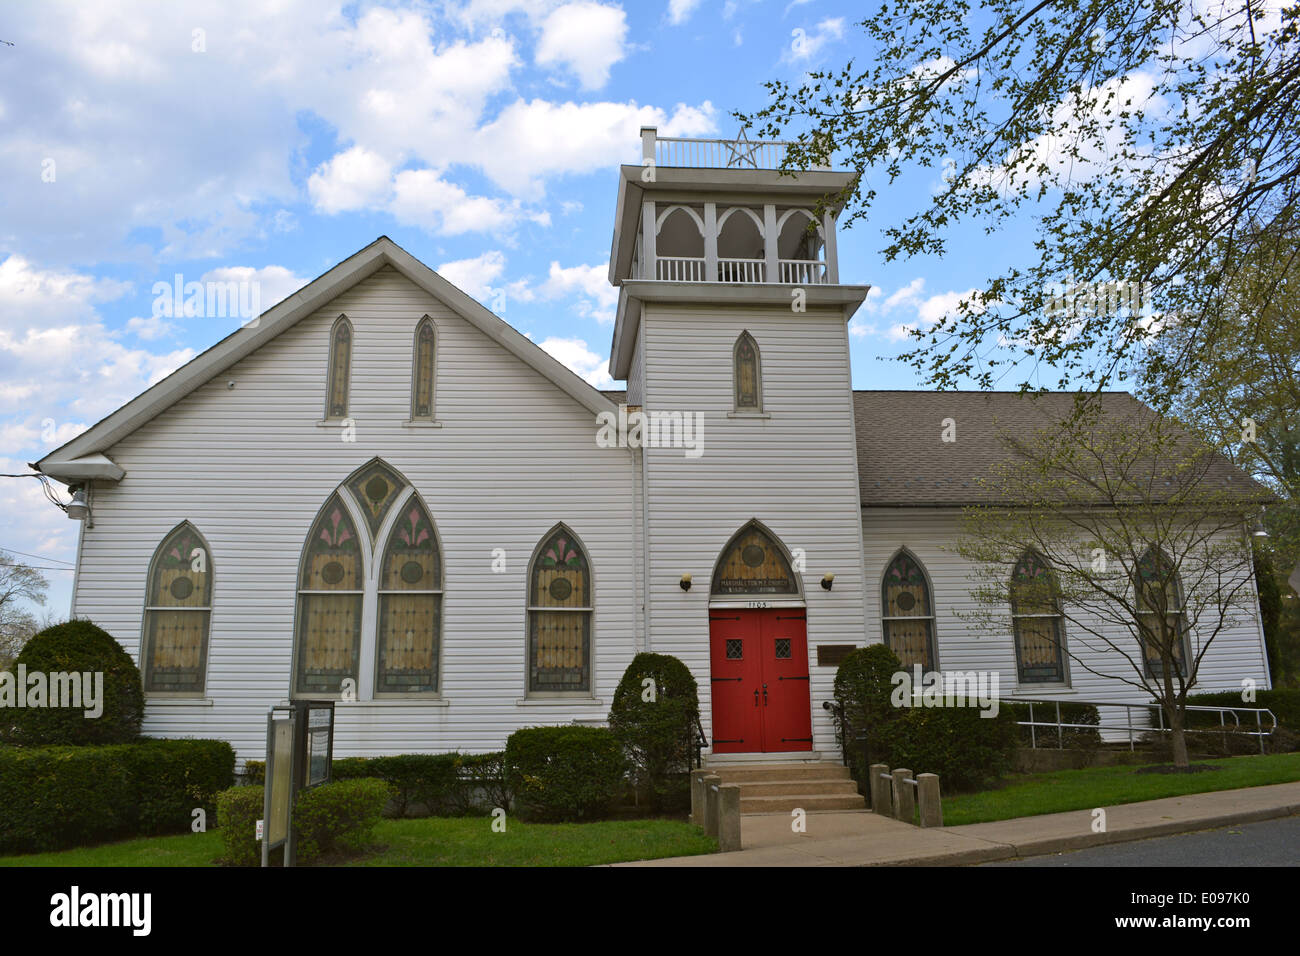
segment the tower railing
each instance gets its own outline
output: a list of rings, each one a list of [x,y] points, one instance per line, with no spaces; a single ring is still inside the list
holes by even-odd
[[[749,140],[743,132],[737,139],[658,137],[656,127],[642,127],[642,164],[653,162],[656,166],[698,168],[742,168],[772,170],[780,168],[792,143],[785,141]],[[811,169],[822,171],[829,170],[830,166],[816,166]]]

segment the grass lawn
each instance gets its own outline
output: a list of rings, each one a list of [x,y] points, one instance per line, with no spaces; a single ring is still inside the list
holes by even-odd
[[[717,844],[695,827],[678,821],[649,819],[605,821],[583,824],[527,824],[509,818],[505,833],[492,832],[490,817],[382,820],[376,829],[376,842],[382,849],[347,865],[376,866],[581,866],[714,852]],[[221,852],[220,834],[214,832],[136,839],[89,848],[0,858],[0,866],[60,866],[83,867],[145,866],[209,866]]]
[[[1300,781],[1300,753],[1215,758],[1192,763],[1209,764],[1222,769],[1185,774],[1136,773],[1136,766],[1111,766],[1011,776],[998,788],[974,793],[943,795],[942,802],[944,826],[992,821],[1064,811],[1095,808],[1189,794]]]

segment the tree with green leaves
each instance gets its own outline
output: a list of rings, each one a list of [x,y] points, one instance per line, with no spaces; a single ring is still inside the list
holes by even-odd
[[[1010,454],[987,480],[997,504],[967,508],[957,550],[974,565],[976,610],[969,616],[1003,634],[1031,619],[1061,618],[1064,628],[1035,628],[1032,639],[1053,642],[1074,668],[1139,688],[1161,707],[1177,768],[1190,765],[1185,734],[1187,694],[1195,687],[1205,654],[1223,632],[1254,621],[1256,596],[1247,524],[1270,493],[1235,469],[1214,450],[1165,419],[1135,404],[1127,411],[1090,409],[1056,426],[1025,434],[1003,436]],[[1266,674],[1253,675],[1264,687]]]
[[[953,0],[886,0],[860,24],[865,33],[859,61],[809,74],[799,83],[769,82],[767,106],[739,117],[764,136],[791,141],[781,167],[787,171],[837,165],[861,173],[836,199],[847,203],[849,224],[870,214],[878,194],[913,167],[945,169],[934,191],[917,190],[918,206],[884,227],[884,259],[946,255],[951,231],[975,223],[990,235],[1026,220],[1037,227],[1032,255],[992,275],[948,317],[917,331],[918,344],[903,356],[936,387],[951,388],[968,379],[985,388],[1019,373],[1022,387],[1042,386],[1043,368],[1055,369],[1057,387],[1106,386],[1126,379],[1134,353],[1163,331],[1152,315],[1181,315],[1190,355],[1202,355],[1239,314],[1258,322],[1285,292],[1276,281],[1251,282],[1249,297],[1228,304],[1219,293],[1244,269],[1278,266],[1259,250],[1300,227],[1300,7],[1231,0],[1207,7],[1178,0],[988,0],[977,9]]]

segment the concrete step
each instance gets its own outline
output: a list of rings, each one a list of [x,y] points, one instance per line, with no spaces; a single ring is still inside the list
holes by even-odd
[[[718,775],[724,783],[771,782],[801,780],[851,780],[848,768],[832,762],[781,764],[711,766],[707,768],[710,772]]]
[[[838,795],[858,795],[857,783],[850,779],[837,779],[813,780],[776,781],[746,781],[740,784],[742,798],[807,794]]]
[[[828,795],[824,794],[803,794],[776,796],[762,796],[746,797],[742,789],[740,808],[742,814],[790,812],[798,808],[808,812],[835,810],[865,809],[865,799],[859,794]]]

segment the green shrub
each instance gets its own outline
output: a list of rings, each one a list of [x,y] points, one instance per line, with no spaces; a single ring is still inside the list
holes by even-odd
[[[235,759],[234,749],[226,741],[197,739],[146,739],[134,744],[122,745],[118,753],[132,780],[134,810],[133,832],[144,835],[180,832],[191,829],[195,809],[202,808],[208,817],[215,817],[215,798],[217,793],[232,785]]]
[[[255,786],[262,786],[265,782],[265,772],[266,770],[265,761],[246,760],[244,766],[244,771],[242,783]]]
[[[849,763],[855,779],[864,780],[867,769],[860,736],[864,736],[870,762],[888,762],[890,758],[888,747],[888,725],[900,716],[899,710],[891,704],[892,676],[904,669],[898,658],[884,643],[856,649],[846,656],[837,669],[834,685],[834,695],[842,710],[840,732],[843,737],[846,727],[850,739],[841,741],[848,753]]]
[[[941,779],[941,788],[946,792],[979,789],[1009,771],[1013,766],[1018,734],[1014,716],[1008,707],[1000,707],[996,717],[982,717],[980,709],[975,707],[925,707],[911,706],[901,710],[899,716],[888,725],[886,744],[891,755],[890,767],[906,767],[916,773],[937,773]]]
[[[256,823],[263,815],[265,794],[263,785],[252,786],[240,786],[225,790],[216,795],[218,828],[223,847],[223,853],[220,862],[230,866],[261,866],[261,844],[256,835]]]
[[[605,815],[623,788],[626,766],[619,739],[609,729],[578,726],[529,727],[515,732],[508,739],[505,752],[506,773],[521,815],[529,819],[552,821],[593,819]]]
[[[377,776],[375,768],[372,764],[372,758],[358,757],[349,757],[332,760],[331,771],[331,781],[358,779]]]
[[[1189,695],[1187,699],[1187,705],[1234,707],[1271,710],[1277,719],[1278,725],[1300,733],[1300,689],[1257,690],[1255,702],[1244,702],[1240,691],[1217,692]],[[1219,727],[1219,716],[1213,713],[1189,711],[1187,715],[1187,727]],[[1255,730],[1254,714],[1238,714],[1243,730]],[[1268,729],[1268,718],[1262,715],[1263,728]],[[1230,717],[1226,720],[1231,727],[1232,721]]]
[[[93,747],[0,747],[0,850],[11,852],[38,852],[92,844],[131,835],[189,831],[196,807],[212,814],[215,794],[230,783],[235,756],[228,743],[209,740],[143,740],[135,743]]]
[[[677,658],[667,655],[642,653],[635,656],[616,689],[609,717],[609,726],[624,748],[638,792],[655,811],[680,809],[689,804],[689,775],[699,711],[697,683],[687,667]]]
[[[405,817],[410,810],[418,810],[420,815],[437,815],[450,812],[454,805],[454,792],[457,786],[458,754],[406,754],[371,758],[366,765],[366,777],[377,777],[387,782],[392,789],[396,817]]]
[[[329,856],[358,853],[373,841],[375,827],[391,795],[390,786],[382,780],[363,778],[334,782],[298,793],[293,813],[296,837],[295,854],[297,862],[308,865]]]
[[[14,743],[31,746],[108,744],[129,742],[139,735],[143,711],[141,676],[132,658],[111,635],[87,620],[75,619],[45,629],[31,638],[15,660],[14,671],[25,665],[27,675],[39,672],[48,676],[56,672],[102,674],[102,713],[97,717],[86,717],[84,707],[40,707],[6,708],[5,738]]]
[[[506,776],[504,751],[473,755],[459,755],[459,784],[460,811],[465,814],[487,811],[497,808],[509,810],[513,799],[510,786]]]
[[[1100,716],[1096,705],[1064,702],[1059,703],[1061,723],[1088,724],[1090,728],[1064,728],[1058,733],[1057,728],[1040,726],[1033,728],[1033,735],[1029,726],[1018,726],[1018,738],[1023,746],[1029,746],[1035,743],[1038,748],[1060,748],[1093,753],[1100,748],[1102,741],[1099,730]],[[1033,707],[1033,719],[1035,723],[1047,723],[1057,721],[1057,706],[1055,702],[1035,703]],[[1002,700],[1000,707],[1009,710],[1017,721],[1030,721],[1030,704]]]

